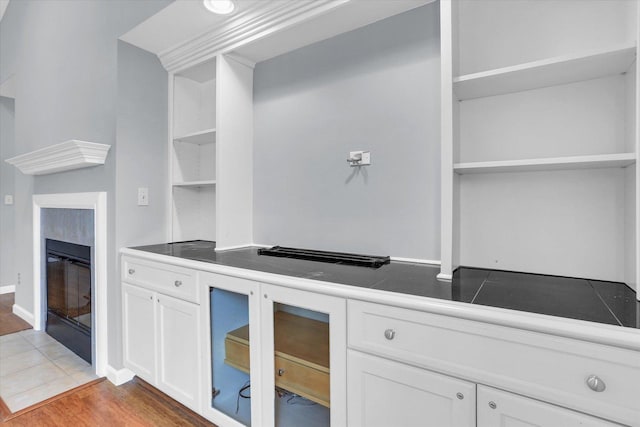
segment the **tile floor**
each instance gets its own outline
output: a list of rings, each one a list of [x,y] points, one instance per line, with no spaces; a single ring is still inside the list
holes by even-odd
[[[0,395],[11,411],[15,412],[97,378],[89,364],[44,332],[30,329],[0,337]]]

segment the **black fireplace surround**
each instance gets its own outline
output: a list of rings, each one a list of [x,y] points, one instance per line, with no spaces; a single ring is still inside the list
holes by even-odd
[[[86,361],[92,364],[92,341],[91,337],[92,313],[91,285],[92,281],[91,262],[91,247],[49,239],[46,239],[46,281],[47,299],[46,332]]]

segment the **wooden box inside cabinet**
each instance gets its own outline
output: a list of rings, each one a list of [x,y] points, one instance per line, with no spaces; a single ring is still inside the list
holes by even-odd
[[[275,316],[275,386],[299,395],[326,407],[330,407],[329,333],[329,324],[324,322],[306,318],[281,311],[276,311]],[[245,372],[249,373],[249,324],[228,333],[225,339],[225,363]]]

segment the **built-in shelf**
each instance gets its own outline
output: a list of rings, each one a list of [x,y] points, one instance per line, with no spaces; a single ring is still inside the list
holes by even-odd
[[[6,162],[17,167],[23,173],[27,175],[39,175],[50,174],[70,170],[103,165],[111,145],[77,140],[70,140],[64,142],[26,153],[6,160]]]
[[[203,180],[199,181],[196,181],[178,182],[171,184],[175,187],[195,187],[212,186],[216,185],[216,181],[214,180]]]
[[[636,57],[636,47],[634,42],[612,49],[596,50],[576,55],[567,55],[481,72],[459,76],[453,80],[455,94],[459,100],[463,100],[510,93],[586,80],[623,73],[629,70]]]
[[[636,159],[635,153],[620,153],[614,154],[563,157],[514,160],[458,163],[454,164],[453,168],[456,173],[461,174],[495,173],[500,172],[517,172],[578,169],[595,168],[605,168],[626,167],[635,163]]]
[[[208,129],[199,131],[173,138],[174,141],[178,141],[191,143],[200,145],[205,144],[210,144],[215,143],[215,137],[216,129]]]

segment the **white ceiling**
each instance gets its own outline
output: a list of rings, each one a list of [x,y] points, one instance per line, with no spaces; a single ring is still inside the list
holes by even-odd
[[[238,54],[255,62],[259,62],[278,55],[371,23],[434,1],[435,0],[350,0],[320,15],[291,27],[287,28],[234,50]],[[160,56],[189,40],[220,27],[232,28],[236,21],[240,26],[244,20],[252,18],[262,10],[267,10],[266,5],[281,4],[314,0],[236,0],[236,9],[232,14],[225,16],[212,14],[205,9],[201,0],[177,0],[124,35],[120,39],[148,51]]]
[[[242,13],[264,0],[236,0],[236,7],[233,13],[229,15],[217,15],[206,10],[201,0],[176,0],[119,38],[120,39],[150,52],[157,54],[178,45],[183,42],[203,33]]]

